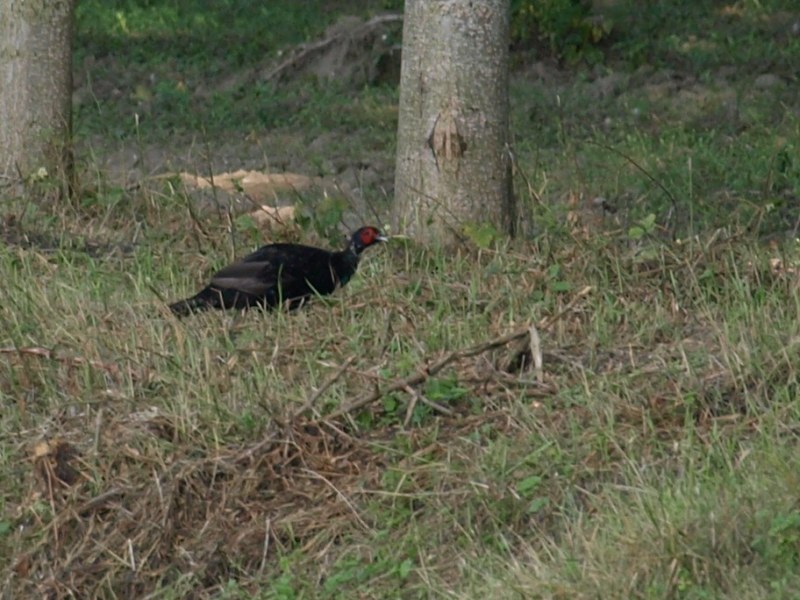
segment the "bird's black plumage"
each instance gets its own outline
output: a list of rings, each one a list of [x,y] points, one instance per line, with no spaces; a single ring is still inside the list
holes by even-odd
[[[174,303],[169,307],[175,315],[184,316],[194,312],[209,309],[241,309],[257,306],[265,308],[272,308],[285,303],[290,308],[298,308],[309,296],[330,294],[338,287],[346,284],[356,272],[361,252],[369,246],[387,240],[375,227],[362,227],[353,234],[347,247],[343,250],[334,252],[305,245],[281,243],[266,245],[240,260],[218,271],[207,286],[194,296]]]

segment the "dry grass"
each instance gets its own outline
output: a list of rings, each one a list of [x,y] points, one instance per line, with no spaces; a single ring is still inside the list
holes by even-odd
[[[169,317],[150,289],[180,297],[209,265],[204,258],[193,268],[190,254],[171,254],[174,214],[152,208],[148,245],[95,260],[83,250],[50,249],[12,237],[0,263],[11,294],[0,314],[8,335],[2,340],[3,450],[2,543],[6,595],[60,597],[227,597],[320,595],[413,596],[433,592],[454,598],[488,593],[506,597],[663,596],[685,589],[731,590],[722,573],[730,572],[757,598],[774,572],[765,563],[791,564],[797,551],[791,496],[800,482],[783,463],[794,450],[798,353],[796,257],[727,235],[682,244],[630,243],[616,233],[586,237],[579,226],[565,243],[551,236],[532,245],[444,256],[398,243],[368,256],[358,277],[341,293],[296,314],[203,315],[183,322]],[[207,229],[211,248],[223,248],[228,235],[211,223]],[[105,230],[110,246],[126,236],[122,221]],[[75,227],[75,215],[56,215],[63,228]],[[91,227],[100,217],[84,214],[82,224]],[[796,580],[784,570],[784,590]]]

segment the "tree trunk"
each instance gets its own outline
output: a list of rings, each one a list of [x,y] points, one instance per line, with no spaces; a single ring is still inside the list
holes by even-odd
[[[57,1],[41,0],[0,0],[0,188],[10,187],[14,192],[22,191],[24,183],[46,179],[56,180],[64,191],[70,182],[72,164],[70,146],[72,79],[72,41],[74,10],[74,0]]]
[[[475,230],[511,234],[515,220],[511,179],[508,116],[508,59],[510,2],[505,0],[405,0],[395,193],[394,224],[403,232],[426,241],[448,244]]]

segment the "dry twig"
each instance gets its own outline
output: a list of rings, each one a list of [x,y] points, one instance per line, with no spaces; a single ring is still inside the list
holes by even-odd
[[[330,414],[328,418],[337,418],[363,407],[392,392],[398,391],[422,383],[439,372],[452,363],[475,356],[507,344],[528,335],[528,327],[480,344],[464,349],[450,352],[432,364],[424,366],[412,375],[395,380],[383,388],[378,388],[369,394],[365,394]]]
[[[313,409],[314,405],[321,395],[343,375],[355,359],[355,356],[351,356],[340,366],[334,374],[330,377],[315,391],[311,394],[303,405],[294,413],[292,420],[293,420],[310,410]]]
[[[465,349],[450,352],[431,364],[422,366],[417,372],[405,377],[396,379],[384,387],[378,387],[370,393],[361,396],[331,413],[327,418],[334,419],[343,416],[368,405],[388,394],[396,391],[405,390],[424,382],[451,364],[489,351],[526,338],[530,340],[531,332],[536,330],[529,325],[513,332],[473,346]],[[556,314],[540,320],[537,328],[547,328],[566,314],[571,311],[577,302],[592,290],[591,286],[586,286],[572,298],[564,308]],[[537,354],[541,354],[541,347],[538,343]],[[528,341],[533,347],[537,343]],[[541,367],[537,364],[537,373]],[[436,409],[442,410],[437,404]]]
[[[303,46],[300,51],[289,57],[267,74],[264,78],[265,81],[271,81],[281,77],[288,71],[295,70],[306,64],[312,57],[326,50],[333,44],[341,40],[344,34],[338,31],[337,33],[317,42]],[[403,16],[398,14],[387,14],[377,16],[362,24],[355,30],[358,34],[362,34],[382,25],[402,21]],[[353,31],[348,33],[353,36]]]

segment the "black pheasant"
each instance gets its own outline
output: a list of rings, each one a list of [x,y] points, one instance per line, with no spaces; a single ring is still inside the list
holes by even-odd
[[[184,316],[194,312],[209,309],[242,309],[256,306],[268,309],[285,303],[291,309],[296,308],[312,295],[327,295],[350,280],[356,271],[361,253],[368,247],[376,243],[388,240],[376,227],[362,227],[353,234],[345,250],[333,252],[305,245],[282,243],[266,245],[240,260],[220,270],[213,276],[209,285],[194,296],[171,304],[170,308],[175,315]]]

